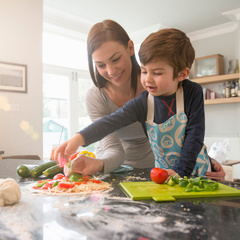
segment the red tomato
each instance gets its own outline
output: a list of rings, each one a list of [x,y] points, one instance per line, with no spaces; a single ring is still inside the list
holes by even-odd
[[[65,176],[63,174],[59,173],[60,174],[56,174],[53,178],[54,180],[58,180],[64,178]]]
[[[153,182],[154,180],[154,182],[159,184],[163,183],[167,180],[168,176],[168,172],[166,170],[159,168],[155,167],[157,168],[154,168],[152,169],[150,175]]]

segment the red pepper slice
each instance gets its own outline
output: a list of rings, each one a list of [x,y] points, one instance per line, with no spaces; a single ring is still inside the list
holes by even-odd
[[[94,179],[89,180],[94,183],[102,183],[102,181]]]
[[[38,184],[42,183],[48,181],[50,180],[48,180],[41,180],[36,183]]]
[[[80,182],[74,182],[74,185],[77,185],[86,184],[86,182],[82,182],[84,181]]]
[[[69,158],[70,161],[76,158],[79,152],[76,153],[71,155]]]
[[[83,175],[82,177],[83,181],[87,181],[85,182],[89,181],[89,175]]]
[[[45,189],[52,188],[52,184],[48,183],[44,184],[40,189]]]
[[[72,188],[76,185],[73,183],[60,183],[59,182],[58,187],[63,188]]]

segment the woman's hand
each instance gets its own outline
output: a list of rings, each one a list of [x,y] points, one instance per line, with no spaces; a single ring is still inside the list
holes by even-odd
[[[204,175],[208,178],[223,180],[224,180],[226,174],[220,163],[218,163],[215,159],[211,158],[211,159],[213,166],[213,167],[216,172],[208,172]]]
[[[70,156],[70,155],[74,154],[77,150],[79,146],[81,146],[85,144],[85,141],[82,135],[80,134],[76,134],[75,136],[62,144],[55,150],[54,155],[54,160],[56,161],[60,160],[65,159],[66,163],[67,162]]]
[[[102,170],[104,166],[104,165],[103,161],[98,159],[86,156],[81,154],[75,159],[71,161],[70,169],[66,167],[64,169],[64,174],[67,176],[74,172],[75,173],[80,173],[84,175],[92,175]]]

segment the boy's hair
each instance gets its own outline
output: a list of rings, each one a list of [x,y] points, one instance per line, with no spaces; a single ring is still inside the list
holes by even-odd
[[[184,32],[173,28],[163,29],[149,35],[143,42],[140,47],[139,54],[140,62],[144,65],[150,62],[154,62],[162,60],[165,61],[174,68],[174,78],[178,76],[178,73],[186,67],[190,69],[194,60],[195,56],[195,52],[189,39]]]
[[[88,61],[90,74],[94,84],[100,88],[104,87],[107,81],[105,78],[100,75],[96,67],[94,70],[92,55],[94,51],[100,47],[100,45],[108,41],[115,41],[120,43],[126,48],[128,48],[128,43],[130,39],[127,33],[121,25],[116,22],[108,19],[101,22],[96,23],[90,30],[88,35],[87,42]],[[132,67],[131,80],[131,86],[135,94],[137,90],[138,79],[140,74],[140,67],[136,59],[135,54],[131,56]]]

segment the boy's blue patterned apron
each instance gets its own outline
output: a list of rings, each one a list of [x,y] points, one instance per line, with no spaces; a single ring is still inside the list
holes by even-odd
[[[183,89],[181,85],[176,93],[176,114],[160,125],[153,122],[154,118],[154,97],[149,94],[148,97],[148,111],[146,125],[150,143],[155,157],[155,166],[160,168],[167,169],[171,169],[179,160],[185,136],[185,131],[188,119],[184,111],[184,100]],[[204,145],[203,147],[199,154],[198,153],[196,164],[192,173],[192,175],[199,176],[204,176],[207,171],[211,171],[211,169],[206,147]]]

